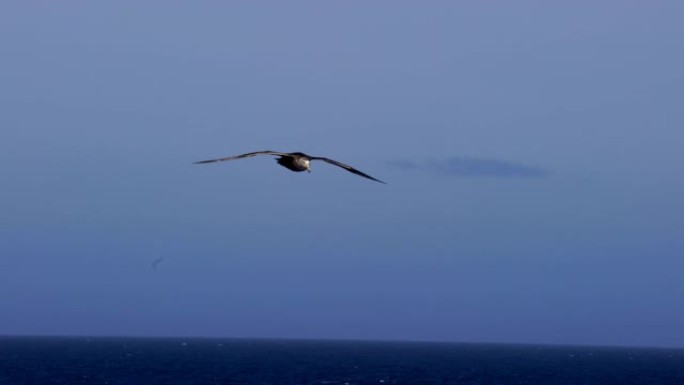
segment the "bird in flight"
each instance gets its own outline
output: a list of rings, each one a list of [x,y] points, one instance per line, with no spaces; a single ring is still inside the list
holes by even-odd
[[[153,270],[156,270],[158,266],[164,259],[163,257],[159,257],[152,261],[151,266]]]
[[[311,166],[310,164],[312,160],[320,160],[342,168],[350,172],[368,179],[381,183],[386,184],[386,183],[360,171],[346,164],[324,157],[311,156],[300,152],[286,153],[274,151],[257,151],[234,156],[227,157],[194,162],[196,164],[201,164],[225,161],[233,160],[251,157],[259,155],[270,155],[279,156],[276,160],[278,164],[288,169],[296,172],[300,172],[304,171],[311,172]]]

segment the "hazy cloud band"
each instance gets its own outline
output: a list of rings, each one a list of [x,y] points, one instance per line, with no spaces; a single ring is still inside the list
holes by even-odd
[[[477,158],[457,156],[449,158],[445,160],[435,160],[423,162],[417,162],[410,160],[402,159],[391,162],[390,165],[395,168],[407,170],[418,170],[431,171],[443,175],[459,177],[481,177],[504,178],[546,178],[552,173],[547,169],[537,166],[528,165],[504,160],[495,159]]]

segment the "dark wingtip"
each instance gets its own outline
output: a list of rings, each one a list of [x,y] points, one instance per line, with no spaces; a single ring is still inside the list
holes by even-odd
[[[370,180],[378,182],[378,183],[387,184],[386,182],[380,180],[375,178],[368,175],[366,175],[358,174]]]

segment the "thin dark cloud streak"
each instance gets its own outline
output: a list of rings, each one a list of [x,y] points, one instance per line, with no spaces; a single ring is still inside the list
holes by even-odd
[[[456,156],[443,160],[433,160],[422,162],[404,159],[400,159],[390,162],[389,165],[394,168],[404,170],[413,170],[434,172],[440,175],[467,178],[507,178],[540,179],[550,177],[551,171],[542,167],[503,160],[495,159]]]

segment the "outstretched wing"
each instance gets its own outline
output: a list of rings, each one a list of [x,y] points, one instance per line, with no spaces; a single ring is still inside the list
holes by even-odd
[[[310,157],[311,160],[321,160],[345,169],[350,172],[368,179],[381,183],[386,184],[386,183],[360,171],[356,169],[351,166],[331,159],[323,157]]]
[[[258,155],[271,155],[290,156],[290,154],[281,152],[271,151],[265,150],[267,151],[260,151],[243,154],[240,155],[221,158],[206,160],[194,162],[194,164],[201,164],[217,162],[226,161],[245,158],[252,157]]]

